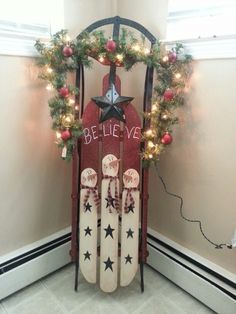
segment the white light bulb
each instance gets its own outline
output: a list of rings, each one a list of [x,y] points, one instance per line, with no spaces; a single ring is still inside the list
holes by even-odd
[[[162,58],[163,62],[167,62],[169,59],[167,55]]]
[[[56,130],[56,135],[57,139],[61,139],[61,133],[57,131]]]
[[[180,79],[181,77],[181,73],[176,73],[175,76],[176,79]]]
[[[46,88],[48,91],[52,91],[53,90],[53,86],[50,84],[49,83],[46,87]]]

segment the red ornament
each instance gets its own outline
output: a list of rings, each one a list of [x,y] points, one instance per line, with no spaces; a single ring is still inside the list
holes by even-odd
[[[177,59],[177,54],[174,52],[169,52],[168,55],[168,61],[171,63],[175,63]]]
[[[174,92],[170,89],[166,89],[163,95],[164,96],[164,100],[167,101],[171,101],[174,97]]]
[[[71,138],[71,134],[69,130],[64,130],[66,131],[61,132],[61,139],[64,141],[69,140],[67,139]]]
[[[66,98],[69,96],[69,91],[68,87],[61,87],[58,91],[60,96]]]
[[[105,45],[105,49],[109,52],[114,52],[116,49],[116,42],[111,39],[109,39],[106,43]]]
[[[169,135],[169,132],[165,132],[163,136],[161,138],[161,143],[165,145],[167,145],[171,143],[173,139],[170,133]]]
[[[68,57],[69,57],[73,55],[73,49],[71,47],[67,46],[65,46],[62,51],[63,56]]]

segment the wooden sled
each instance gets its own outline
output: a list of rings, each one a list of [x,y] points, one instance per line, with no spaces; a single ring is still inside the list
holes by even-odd
[[[147,213],[148,191],[148,169],[142,169],[140,156],[141,146],[141,126],[147,128],[149,122],[145,119],[141,122],[136,110],[132,104],[120,104],[124,114],[124,121],[112,116],[101,121],[101,114],[104,108],[99,107],[96,102],[99,97],[95,97],[84,108],[83,99],[84,80],[83,75],[83,66],[77,72],[77,84],[81,92],[76,102],[80,102],[84,132],[84,137],[78,141],[73,157],[72,206],[72,239],[71,256],[76,265],[75,282],[75,291],[78,286],[78,269],[89,283],[99,283],[101,289],[105,292],[112,292],[119,286],[128,286],[134,278],[140,265],[141,282],[140,280],[141,291],[144,291],[144,279],[143,266],[146,262],[147,254]],[[148,38],[151,44],[155,44],[155,38],[143,27],[138,23],[118,17],[97,21],[88,27],[86,31],[90,32],[99,27],[109,24],[113,24],[113,37],[118,36],[121,23],[136,28]],[[111,63],[109,75],[104,76],[102,93],[103,97],[118,97],[121,93],[121,81],[116,75],[116,65]],[[153,68],[147,68],[144,89],[144,112],[150,111],[151,104],[153,73]],[[141,228],[138,227],[141,220]]]

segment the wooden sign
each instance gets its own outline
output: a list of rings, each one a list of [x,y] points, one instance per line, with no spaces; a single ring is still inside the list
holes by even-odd
[[[90,102],[87,106],[83,116],[84,136],[81,148],[81,181],[80,204],[80,263],[81,271],[88,282],[96,282],[97,244],[99,238],[97,234],[98,204],[98,195],[101,195],[100,204],[101,218],[100,241],[100,288],[105,292],[111,292],[115,290],[119,282],[122,287],[128,285],[134,277],[138,267],[138,250],[139,238],[138,234],[139,212],[139,202],[140,150],[141,124],[139,117],[132,104],[121,105],[125,118],[125,123],[118,120],[113,117],[99,124],[100,110],[94,102]],[[103,96],[107,93],[109,82],[107,74],[103,81]],[[116,76],[115,91],[120,95],[120,80]],[[119,216],[121,223],[119,227]]]

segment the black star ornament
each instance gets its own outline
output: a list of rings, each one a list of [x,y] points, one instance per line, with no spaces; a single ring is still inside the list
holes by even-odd
[[[91,212],[92,205],[88,204],[90,203],[88,202],[84,205],[85,209],[85,213],[87,211]]]
[[[86,259],[90,260],[91,252],[90,254],[87,250],[85,254],[84,252],[85,259],[84,257],[84,262]]]
[[[110,223],[107,228],[104,228],[104,230],[106,233],[105,238],[108,238],[106,237],[111,236],[112,240],[113,238],[113,231],[116,229],[112,228],[111,229]]]
[[[112,262],[109,256],[107,260],[103,262],[105,265],[105,272],[108,268],[109,269],[112,271],[113,271],[112,264],[114,264],[113,260]]]
[[[134,206],[135,205],[131,204],[128,206],[128,209],[127,213],[131,212],[134,213]]]
[[[92,229],[90,227],[89,229],[89,225],[85,230],[84,228],[85,234],[85,236],[90,235],[91,237],[91,233]]]
[[[135,98],[132,97],[120,96],[117,91],[116,92],[115,85],[111,83],[109,88],[107,91],[105,96],[92,97],[92,100],[96,103],[98,107],[102,109],[102,112],[100,118],[99,123],[101,123],[111,118],[114,118],[120,121],[125,122],[125,117],[123,109],[119,107],[120,105],[124,104],[124,105],[129,103],[130,102]]]
[[[127,236],[128,239],[130,237],[133,238],[133,233],[135,232],[130,229],[132,228],[129,228],[127,232],[126,230]]]
[[[108,197],[104,199],[107,201],[106,208],[108,208],[109,206],[113,206],[111,207],[115,208],[114,202],[115,200],[116,199],[112,197]]]
[[[129,263],[132,264],[132,261],[131,261],[133,257],[132,258],[129,254],[125,257],[126,261],[125,264]]]

